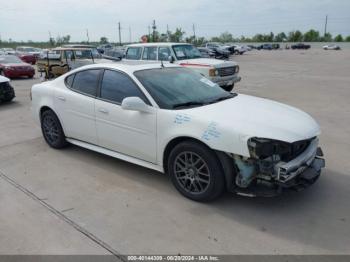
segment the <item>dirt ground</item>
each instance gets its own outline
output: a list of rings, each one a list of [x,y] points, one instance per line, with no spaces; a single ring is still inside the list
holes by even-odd
[[[327,166],[317,184],[305,191],[297,193],[291,192],[275,198],[248,198],[227,194],[216,202],[205,204],[193,202],[183,197],[175,190],[167,177],[156,172],[73,146],[61,151],[52,150],[45,143],[31,116],[29,92],[31,85],[41,80],[12,80],[17,96],[13,103],[0,105],[0,254],[179,254],[350,254],[350,153],[350,50],[330,51],[312,49],[307,51],[254,51],[232,58],[239,63],[242,80],[236,87],[237,92],[273,99],[299,108],[307,112],[317,120],[322,129],[321,144],[325,154]]]

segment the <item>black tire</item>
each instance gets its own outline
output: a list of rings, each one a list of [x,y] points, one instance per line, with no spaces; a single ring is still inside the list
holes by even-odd
[[[12,97],[4,99],[2,101],[7,103],[12,101],[14,98],[14,96],[12,96]],[[0,102],[1,102],[1,101],[0,100]]]
[[[230,85],[227,85],[222,87],[222,89],[223,89],[228,92],[231,92],[234,88],[234,84]]]
[[[174,147],[169,156],[167,165],[168,169],[167,170],[176,189],[184,196],[194,201],[205,202],[211,201],[219,197],[225,191],[225,183],[223,170],[217,157],[214,151],[213,151],[204,145],[193,141],[185,141]],[[185,169],[184,159],[188,160]]]
[[[49,146],[56,149],[60,149],[65,147],[69,144],[68,143],[65,138],[65,135],[59,120],[55,113],[51,110],[47,110],[42,113],[41,118],[41,127],[43,135],[45,140]]]

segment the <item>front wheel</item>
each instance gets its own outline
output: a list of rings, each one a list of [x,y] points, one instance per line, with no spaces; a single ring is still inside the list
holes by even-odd
[[[45,140],[49,146],[56,149],[60,149],[65,147],[69,144],[68,143],[65,138],[65,136],[62,127],[58,118],[54,112],[50,110],[49,110],[42,112],[41,121],[41,126],[43,135],[45,139]]]
[[[186,141],[177,145],[170,154],[168,161],[168,172],[175,187],[181,194],[190,199],[196,201],[204,202],[213,200],[218,197],[224,192],[225,186],[223,170],[214,151],[199,143],[190,141]]]

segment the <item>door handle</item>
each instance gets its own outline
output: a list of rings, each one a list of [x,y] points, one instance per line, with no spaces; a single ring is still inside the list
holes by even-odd
[[[58,96],[57,98],[62,101],[66,101],[65,97],[61,96]]]
[[[108,114],[110,112],[108,110],[103,108],[99,108],[98,110],[99,112],[104,114]]]

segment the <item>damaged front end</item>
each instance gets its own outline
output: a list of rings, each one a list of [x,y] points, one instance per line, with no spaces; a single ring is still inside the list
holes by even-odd
[[[318,146],[319,141],[318,138],[314,138],[293,143],[287,143],[282,141],[260,138],[252,138],[248,140],[248,146],[251,157],[246,158],[236,155],[232,155],[236,166],[237,172],[235,182],[234,191],[239,194],[249,196],[274,196],[280,194],[282,190],[287,188],[299,191],[313,184],[319,177],[321,173],[321,169],[325,167],[325,162],[322,150]]]

